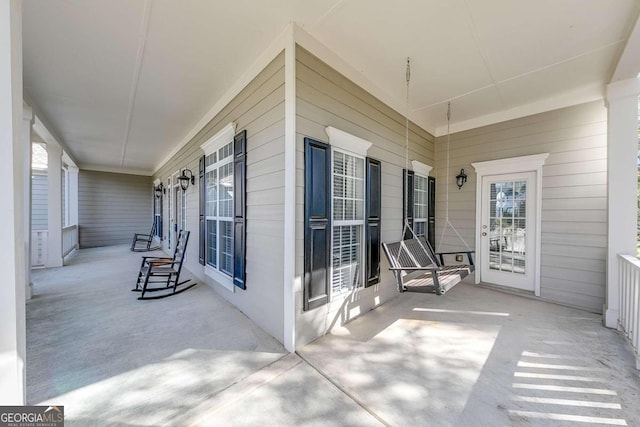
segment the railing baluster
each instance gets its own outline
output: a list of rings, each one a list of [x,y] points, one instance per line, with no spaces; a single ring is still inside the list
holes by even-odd
[[[618,324],[620,329],[628,339],[635,353],[636,359],[636,368],[640,369],[640,264],[640,260],[634,256],[620,254],[618,266],[619,278],[619,315]]]

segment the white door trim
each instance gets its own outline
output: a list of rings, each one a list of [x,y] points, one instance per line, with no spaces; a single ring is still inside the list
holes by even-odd
[[[534,292],[536,296],[540,296],[540,272],[541,238],[542,182],[542,167],[549,153],[541,153],[541,154],[488,161],[471,163],[476,172],[476,234],[475,245],[476,265],[482,265],[481,241],[478,237],[481,229],[482,195],[482,186],[484,176],[524,172],[535,172],[536,188],[536,204],[535,221],[536,229],[535,233],[534,282]],[[475,283],[478,284],[481,280],[481,275],[480,268],[476,268],[475,273]]]

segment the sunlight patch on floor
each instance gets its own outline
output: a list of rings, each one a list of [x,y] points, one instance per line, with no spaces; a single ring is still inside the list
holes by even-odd
[[[508,317],[510,313],[493,312],[475,311],[455,310],[445,309],[423,308],[412,308],[414,309],[411,311],[424,312],[438,313],[459,314],[484,315],[489,316],[493,316]]]
[[[533,420],[553,422],[566,422],[579,424],[610,425],[627,425],[626,419],[621,418],[622,407],[616,390],[609,388],[605,379],[596,375],[604,375],[603,369],[593,365],[594,361],[586,357],[529,351],[523,351],[517,365],[518,369],[512,376],[519,381],[512,383],[513,394],[511,401],[514,407],[506,410],[515,425],[525,420],[527,424]],[[557,371],[589,372],[590,376],[561,374]],[[558,364],[537,363],[556,359]]]

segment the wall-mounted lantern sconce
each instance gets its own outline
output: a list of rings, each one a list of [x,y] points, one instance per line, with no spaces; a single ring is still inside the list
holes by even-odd
[[[467,180],[467,176],[464,170],[465,169],[461,169],[459,174],[456,177],[456,182],[459,190],[461,188]]]
[[[166,192],[162,183],[161,183],[156,187],[155,188],[155,197],[159,199],[159,197],[160,199],[165,192]]]
[[[177,179],[179,180],[180,186],[183,191],[187,190],[189,186],[189,183],[194,184],[195,184],[195,178],[191,170],[187,169],[183,169],[182,173]]]

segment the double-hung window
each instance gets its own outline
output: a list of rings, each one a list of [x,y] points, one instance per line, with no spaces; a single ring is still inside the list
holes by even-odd
[[[414,232],[417,237],[427,237],[428,204],[428,178],[417,174],[414,177]]]
[[[205,156],[205,181],[206,195],[205,206],[206,264],[213,269],[231,277],[233,270],[233,168],[233,141],[230,141]]]
[[[326,304],[333,297],[345,295],[355,288],[372,286],[379,282],[380,266],[381,164],[378,160],[365,156],[372,143],[332,127],[326,127],[329,143],[305,137],[305,181],[303,310],[310,310]]]
[[[205,273],[216,280],[220,284],[230,290],[235,288],[246,289],[246,151],[247,144],[246,129],[235,135],[235,123],[230,123],[201,146],[204,152],[199,162],[200,211],[199,216],[199,263],[205,266]]]
[[[332,294],[336,295],[350,290],[362,284],[365,213],[365,158],[341,151],[334,150],[332,156],[332,210],[333,214],[332,229]]]

